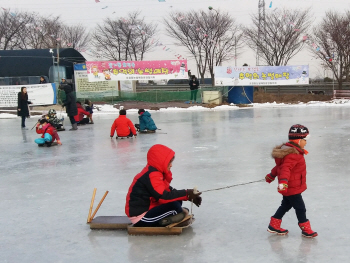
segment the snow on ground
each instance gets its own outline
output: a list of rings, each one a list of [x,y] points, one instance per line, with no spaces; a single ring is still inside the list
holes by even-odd
[[[13,114],[5,113],[0,113],[0,119],[8,119],[17,118],[18,116]]]
[[[258,103],[248,104],[248,106],[243,108],[263,108],[290,107],[333,107],[346,106],[350,106],[350,100],[340,99],[329,101],[323,102],[317,101],[313,101],[306,103],[291,104],[285,103]],[[161,108],[160,111],[164,112],[165,111],[207,111],[228,110],[232,110],[243,109],[236,105],[232,104],[230,105],[222,105],[211,108],[196,105],[188,108],[172,107],[165,108]],[[94,110],[94,114],[108,114],[112,113],[114,114],[119,112],[119,108],[116,108],[111,105],[98,105],[98,110]],[[128,113],[137,113],[138,109],[128,109]],[[153,111],[149,109],[145,110]]]

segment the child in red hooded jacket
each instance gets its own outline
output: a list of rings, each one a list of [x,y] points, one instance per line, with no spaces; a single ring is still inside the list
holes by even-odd
[[[147,154],[147,164],[140,173],[135,176],[129,190],[126,199],[125,212],[135,227],[147,227],[164,226],[181,221],[188,214],[188,210],[182,207],[182,201],[192,200],[195,205],[200,206],[202,200],[200,196],[201,193],[197,193],[192,189],[176,190],[170,186],[172,179],[172,174],[170,170],[175,156],[175,152],[169,148],[160,144],[156,144],[150,148]]]
[[[281,206],[277,210],[275,214],[271,218],[267,231],[271,233],[275,233],[279,235],[286,235],[288,230],[281,228],[282,216],[292,208],[294,208],[298,219],[298,224],[302,231],[302,235],[309,238],[316,237],[318,234],[311,229],[310,222],[306,217],[306,208],[301,193],[307,189],[306,182],[306,165],[304,155],[309,153],[304,148],[310,135],[307,127],[297,124],[291,127],[289,131],[289,142],[276,147],[272,150],[272,156],[275,160],[276,165],[265,178],[266,182],[271,183],[277,176],[278,180],[278,192],[283,195]]]

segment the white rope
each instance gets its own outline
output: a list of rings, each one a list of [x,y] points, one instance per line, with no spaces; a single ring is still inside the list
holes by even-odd
[[[262,182],[266,180],[264,179],[259,179],[261,180],[253,181],[245,183],[236,184],[223,187],[211,189],[207,190],[201,191],[202,193],[206,192],[213,191],[221,190],[234,187],[236,186],[245,185],[258,182]]]

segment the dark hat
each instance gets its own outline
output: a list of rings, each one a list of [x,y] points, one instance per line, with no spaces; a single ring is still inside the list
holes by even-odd
[[[291,127],[289,131],[289,135],[288,136],[289,140],[293,140],[302,139],[306,140],[310,137],[308,128],[300,124],[296,124],[292,126]]]

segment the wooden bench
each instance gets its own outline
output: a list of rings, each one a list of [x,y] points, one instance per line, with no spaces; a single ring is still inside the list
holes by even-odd
[[[333,95],[333,99],[350,99],[350,90],[334,90]]]

